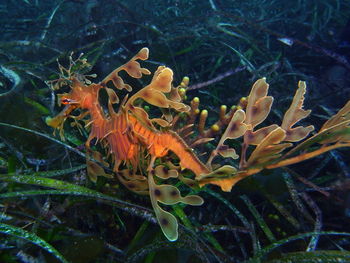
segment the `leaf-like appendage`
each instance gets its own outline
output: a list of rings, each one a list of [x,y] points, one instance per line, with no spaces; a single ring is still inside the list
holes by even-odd
[[[342,108],[334,115],[328,120],[324,123],[319,132],[320,132],[331,127],[347,121],[350,120],[350,102],[349,100],[343,108]]]
[[[279,126],[275,124],[269,126],[261,128],[255,131],[249,130],[245,133],[246,139],[246,143],[250,145],[256,145],[260,144],[263,139],[274,130]]]
[[[164,93],[169,93],[171,90],[171,84],[173,80],[173,73],[171,69],[164,66],[160,66],[156,71],[154,74],[151,84],[147,87],[150,88],[160,91]]]
[[[176,241],[178,237],[178,224],[176,218],[172,214],[168,212],[163,210],[158,204],[157,196],[159,191],[156,187],[156,185],[154,181],[153,176],[151,172],[149,172],[148,175],[149,193],[153,209],[156,215],[157,220],[162,230],[162,231],[169,241]]]
[[[224,165],[213,171],[209,173],[205,174],[201,174],[198,178],[200,181],[204,179],[208,179],[215,178],[215,179],[220,178],[224,178],[234,174],[238,171],[237,170],[235,167],[228,165]]]
[[[245,123],[251,125],[252,129],[259,124],[264,121],[270,112],[273,101],[273,97],[267,95],[269,86],[266,82],[266,78],[261,78],[255,82],[248,97],[246,112],[246,118]]]
[[[195,180],[185,177],[180,174],[179,173],[178,178],[179,180],[188,186],[193,189],[199,190],[199,185],[197,180]]]
[[[141,66],[139,62],[132,60],[123,65],[122,69],[126,71],[131,77],[136,78],[141,78],[143,74],[149,75],[150,73],[147,69],[143,68],[141,68]]]
[[[314,130],[314,126],[311,125],[306,127],[300,126],[292,128],[296,123],[305,118],[311,113],[311,110],[304,110],[303,108],[304,96],[306,91],[306,87],[305,82],[299,80],[298,88],[296,92],[291,105],[285,114],[282,123],[281,127],[286,131],[286,136],[284,140],[286,141],[295,142],[299,141],[305,138],[310,132]]]
[[[172,87],[170,92],[169,95],[169,99],[176,102],[181,102],[182,99],[179,93],[179,88],[177,87],[173,88],[175,87]]]
[[[131,77],[136,78],[141,78],[143,74],[144,75],[148,75],[152,73],[148,69],[144,68],[142,68],[139,62],[137,62],[138,59],[143,60],[149,59],[148,58],[149,51],[148,48],[142,48],[136,55],[123,65],[119,67],[113,71],[106,77],[102,80],[100,84],[104,86],[110,81],[112,81],[114,85],[117,89],[125,89],[129,92],[132,90],[131,86],[127,84],[126,85],[120,76],[119,77],[119,72],[123,70],[127,72]]]
[[[138,94],[138,97],[140,97],[146,101],[148,103],[157,107],[164,108],[169,108],[170,106],[169,102],[165,95],[161,92],[157,90],[150,88],[145,88],[136,94]]]
[[[350,141],[350,136],[348,132],[344,132],[348,129],[350,129],[350,101],[348,101],[345,106],[341,109],[327,121],[324,124],[321,128],[319,132],[320,133],[328,132],[333,134],[332,136],[328,136],[328,138],[318,142],[324,144],[328,143],[341,142],[345,142],[349,143]]]
[[[155,190],[157,194],[156,197],[157,201],[162,203],[166,205],[173,205],[181,202],[187,204],[191,205],[196,206],[202,205],[204,201],[203,200],[202,198],[196,195],[190,195],[183,197],[181,196],[180,192],[175,186],[162,184],[164,185],[157,185],[155,186]]]
[[[160,178],[165,179],[172,178],[176,178],[178,177],[178,173],[177,170],[173,169],[170,169],[163,165],[159,165],[154,169],[155,171],[155,175]]]
[[[161,118],[154,118],[150,120],[153,122],[151,123],[155,123],[164,128],[165,127],[169,127],[170,125],[171,124],[167,121]]]
[[[225,140],[228,139],[235,139],[241,137],[246,131],[248,127],[247,126],[244,122],[246,116],[243,110],[237,110],[232,117],[223,135],[224,138],[225,136]]]
[[[322,127],[320,131],[314,135],[293,148],[291,150],[284,154],[283,158],[277,162],[265,166],[270,169],[289,165],[297,163],[308,159],[313,158],[324,153],[338,148],[345,147],[350,147],[350,101],[348,101],[346,105],[341,109],[327,121],[325,123]],[[319,148],[311,147],[315,145],[321,145]],[[300,155],[296,155],[297,152]]]
[[[284,139],[286,135],[286,133],[282,128],[278,127],[267,135],[255,149],[250,156],[246,164],[246,166],[249,170],[249,167],[263,163],[274,159],[280,157],[279,153],[285,149],[286,148],[291,146],[293,144],[287,143],[280,144]]]
[[[244,122],[246,116],[243,110],[237,110],[232,117],[229,123],[218,144],[216,148],[211,154],[210,158],[208,160],[207,165],[211,165],[211,163],[214,157],[218,154],[219,154],[225,158],[230,157],[234,159],[236,159],[239,157],[236,153],[236,152],[233,148],[229,148],[228,146],[224,144],[227,139],[235,139],[240,137],[243,136],[246,131],[247,131],[248,127]]]
[[[207,184],[212,184],[220,186],[223,191],[227,192],[231,191],[232,187],[238,182],[248,176],[247,174],[243,173],[239,173],[237,169],[233,167],[228,165],[225,165],[208,174],[202,175],[200,176],[199,181],[199,186],[203,186]]]
[[[131,170],[127,169],[123,169],[123,170],[117,172],[117,176],[119,181],[127,188],[131,191],[132,191],[136,193],[144,195],[148,194],[148,182],[146,177],[144,176],[133,174]]]
[[[152,172],[148,173],[149,193],[151,202],[157,218],[158,222],[161,227],[162,231],[169,241],[176,241],[178,237],[178,224],[176,218],[170,213],[162,209],[158,204],[158,202],[168,205],[172,205],[180,202],[185,203],[191,205],[200,205],[204,202],[202,198],[196,195],[189,195],[185,197],[182,197],[179,191],[176,187],[169,185],[157,185],[154,181]]]
[[[192,143],[191,143],[190,147],[193,148],[199,146],[199,145],[207,143],[214,140],[216,138],[201,138],[197,140]]]
[[[151,129],[155,129],[153,125],[151,120],[150,119],[148,114],[143,108],[139,107],[137,107],[130,105],[129,109],[132,113],[138,120],[142,122],[142,124],[146,126],[146,127]]]
[[[342,147],[350,147],[350,101],[348,101],[345,106],[341,109],[327,121],[324,124],[318,133],[309,138],[289,151],[284,155],[284,159],[274,164],[268,165],[268,168],[274,168],[292,164],[305,160],[309,159],[331,150]],[[314,150],[308,151],[311,147],[311,146],[319,144],[323,145],[318,149],[312,148]],[[295,157],[289,157],[294,155],[299,152],[303,152]]]
[[[114,90],[109,88],[105,88],[105,89],[107,92],[109,98],[109,102],[112,104],[114,104],[119,103],[119,99],[117,95]]]
[[[90,179],[92,181],[96,183],[97,179],[98,176],[102,176],[108,178],[113,178],[113,175],[111,174],[107,174],[101,166],[97,163],[89,158],[86,159],[87,168],[87,172]],[[92,157],[95,160],[102,164],[103,166],[108,167],[109,165],[108,163],[104,161],[101,153],[100,152],[88,150],[88,155]]]
[[[230,148],[226,145],[222,145],[216,148],[217,153],[221,155],[222,157],[227,158],[238,159],[239,157],[236,152],[235,149],[231,148]]]
[[[131,86],[127,84],[125,84],[123,80],[120,76],[115,73],[116,74],[109,79],[110,80],[114,83],[113,84],[117,89],[122,90],[124,89],[128,91],[129,92],[133,91],[132,90]]]
[[[134,102],[137,98],[141,98],[148,103],[157,107],[164,108],[173,108],[178,111],[189,111],[189,106],[177,101],[177,97],[174,97],[175,101],[168,97],[164,94],[171,92],[171,86],[173,78],[173,73],[171,69],[160,65],[155,73],[151,82],[151,83],[133,95],[129,100],[127,104],[129,106],[134,104]]]

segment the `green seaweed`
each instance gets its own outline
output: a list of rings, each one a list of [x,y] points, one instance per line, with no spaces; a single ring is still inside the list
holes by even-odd
[[[38,236],[21,228],[6,224],[2,223],[0,223],[0,232],[4,234],[14,236],[28,241],[44,249],[55,257],[59,260],[64,263],[68,263],[68,261],[52,246],[44,240]]]

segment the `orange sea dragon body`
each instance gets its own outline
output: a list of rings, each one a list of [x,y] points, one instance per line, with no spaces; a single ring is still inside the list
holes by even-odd
[[[71,71],[77,63],[86,64],[85,59],[71,60],[70,68],[66,69],[60,65],[60,79],[51,82],[53,88],[59,88],[64,85],[70,86],[70,92],[58,95],[61,103],[67,105],[57,117],[47,119],[48,125],[59,129],[63,139],[63,124],[67,118],[72,118],[77,126],[81,127],[80,121],[85,121],[85,126],[91,129],[86,143],[88,174],[92,181],[96,181],[98,176],[109,176],[101,166],[91,160],[91,157],[108,168],[108,164],[99,152],[91,148],[92,141],[99,142],[107,151],[107,158],[113,165],[113,170],[120,182],[132,191],[142,194],[149,194],[158,221],[165,236],[173,242],[178,236],[178,225],[175,217],[160,207],[158,203],[172,205],[180,202],[192,205],[202,205],[203,199],[196,195],[181,196],[179,189],[173,185],[155,183],[176,177],[185,184],[191,187],[198,185],[215,184],[227,192],[239,181],[266,168],[271,169],[303,161],[333,149],[350,146],[350,101],[336,114],[329,119],[316,134],[290,150],[286,151],[293,143],[305,139],[314,129],[313,125],[294,127],[301,120],[308,116],[311,111],[302,109],[306,90],[305,82],[300,81],[291,105],[284,115],[281,125],[274,124],[260,128],[255,128],[266,119],[270,112],[273,100],[268,94],[269,86],[263,77],[255,82],[248,97],[241,102],[242,107],[234,107],[226,113],[226,106],[221,106],[219,120],[209,129],[205,129],[205,124],[208,114],[206,110],[199,111],[199,98],[194,98],[189,106],[182,102],[181,89],[172,86],[173,74],[171,69],[161,66],[156,70],[150,83],[130,97],[126,96],[115,113],[113,105],[119,103],[119,99],[111,85],[120,90],[131,92],[132,88],[118,74],[123,71],[133,78],[140,78],[151,73],[146,68],[142,68],[137,60],[146,60],[148,56],[148,48],[143,48],[125,64],[117,68],[98,84],[92,83],[83,75]],[[209,155],[206,164],[202,163],[191,148],[211,141],[216,135],[220,135],[217,146]],[[140,106],[143,101],[162,110],[162,118],[151,118],[145,110]],[[218,158],[240,159],[239,164],[225,165],[212,165],[213,159]],[[243,138],[240,155],[226,144],[227,140]],[[108,114],[106,114],[99,101],[100,92],[105,92],[108,96]],[[196,133],[190,146],[182,139]],[[79,116],[71,115],[77,109],[83,110]],[[182,127],[178,124],[185,115]],[[189,177],[190,171],[194,172],[194,178]],[[198,132],[193,131],[193,127],[198,128]],[[198,118],[198,125],[194,124]]]
[[[210,173],[210,169],[199,160],[192,150],[177,133],[170,130],[161,131],[155,127],[153,122],[164,126],[171,125],[164,119],[157,119],[151,120],[144,109],[135,105],[136,99],[142,99],[152,105],[163,108],[172,108],[179,112],[185,112],[189,110],[188,106],[180,102],[181,99],[176,88],[172,87],[173,72],[168,68],[161,66],[156,71],[150,84],[126,100],[122,102],[117,113],[114,111],[113,104],[119,103],[119,99],[113,89],[106,86],[111,81],[117,89],[131,91],[131,87],[120,78],[118,73],[123,70],[135,78],[140,78],[144,74],[151,74],[148,70],[140,67],[140,65],[136,60],[144,60],[148,58],[148,49],[144,48],[128,62],[115,70],[101,82],[97,84],[86,84],[83,77],[72,74],[53,83],[58,86],[68,83],[71,89],[70,93],[60,94],[60,103],[67,105],[57,117],[47,119],[47,123],[54,128],[59,128],[63,138],[63,123],[68,117],[78,120],[84,119],[86,123],[85,127],[90,127],[90,133],[86,144],[87,152],[96,160],[107,166],[102,157],[97,151],[92,151],[90,145],[93,140],[100,141],[107,151],[114,164],[113,170],[124,185],[131,190],[140,193],[150,193],[153,207],[164,232],[169,240],[177,240],[177,223],[175,218],[169,213],[161,209],[157,203],[158,201],[167,204],[173,204],[179,202],[195,205],[199,205],[204,202],[199,196],[191,195],[182,198],[178,189],[170,185],[156,185],[152,176],[144,176],[145,172],[151,172],[163,179],[170,177],[177,177],[178,168],[169,170],[164,165],[154,169],[154,163],[156,159],[167,155],[170,150],[178,157],[181,169],[189,169],[197,176]],[[89,176],[94,181],[100,176],[108,176],[100,166],[94,162],[87,160]],[[104,89],[108,95],[108,116],[104,112],[99,101],[99,92]],[[76,109],[86,110],[81,115],[77,116],[70,115]],[[69,71],[60,66],[62,71]],[[124,169],[120,169],[122,164]]]
[[[79,82],[73,82],[72,91],[68,94],[61,95],[61,102],[69,107],[63,110],[63,115],[72,108],[80,108],[87,111],[90,115],[91,121],[86,125],[91,127],[90,134],[86,144],[89,149],[92,139],[100,141],[109,148],[109,153],[113,157],[115,173],[119,171],[119,167],[122,162],[128,162],[134,167],[138,167],[140,152],[145,149],[154,159],[165,156],[169,150],[175,153],[180,160],[181,167],[190,169],[197,175],[209,173],[210,170],[200,161],[189,147],[176,133],[169,131],[162,132],[156,129],[150,121],[145,111],[141,108],[133,106],[133,96],[127,103],[123,104],[117,114],[110,104],[108,116],[105,116],[102,108],[99,103],[99,93],[100,89],[105,88],[104,83],[96,84],[92,84],[88,86],[83,85]],[[167,68],[161,68],[157,70],[160,79],[164,77],[168,78],[172,77],[172,72]],[[177,105],[185,108],[185,104],[179,103]],[[158,83],[152,82],[152,86]]]

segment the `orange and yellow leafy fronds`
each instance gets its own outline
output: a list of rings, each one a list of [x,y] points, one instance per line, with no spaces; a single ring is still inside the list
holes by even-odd
[[[160,65],[156,71],[152,79],[151,83],[133,95],[127,102],[126,106],[134,104],[135,100],[139,98],[143,99],[148,103],[154,106],[162,108],[172,108],[178,111],[188,111],[190,107],[178,101],[178,97],[168,98],[165,94],[170,93],[172,89],[173,73],[171,69]]]
[[[314,126],[311,125],[306,127],[300,126],[292,128],[296,123],[305,118],[311,113],[311,110],[303,110],[303,105],[304,97],[306,90],[306,85],[304,81],[299,81],[298,88],[294,97],[291,105],[284,115],[281,127],[286,133],[285,141],[296,142],[301,140],[308,136],[310,132],[314,130]]]
[[[112,82],[115,87],[116,88],[120,90],[126,89],[128,92],[132,91],[132,87],[128,84],[125,83],[123,79],[119,76],[119,72],[124,71],[126,71],[128,74],[130,76],[137,79],[142,77],[144,75],[150,75],[151,73],[148,69],[144,68],[142,68],[140,64],[137,60],[147,60],[149,55],[149,50],[146,48],[142,48],[139,52],[126,63],[112,71],[109,75],[102,80],[100,84],[104,86],[106,86],[108,82]]]
[[[158,202],[167,205],[173,205],[178,203],[182,203],[194,206],[202,205],[205,202],[202,198],[196,195],[189,195],[182,197],[179,190],[175,186],[164,184],[159,185],[155,183],[153,175],[149,173],[148,178],[149,189],[151,202],[154,210],[156,214],[157,219],[164,233],[168,240],[173,241],[177,240],[178,236],[178,224],[175,216],[168,212],[164,210],[159,206]],[[158,169],[155,169],[154,172],[157,177],[163,177],[157,174]]]
[[[207,128],[208,110],[200,108],[200,98],[194,97],[188,106],[184,101],[189,80],[186,76],[178,87],[173,86],[173,72],[169,67],[161,66],[155,71],[149,84],[130,95],[118,98],[120,89],[129,93],[135,89],[119,74],[124,70],[129,77],[138,79],[151,73],[148,69],[141,66],[140,62],[148,59],[149,52],[147,48],[143,48],[127,62],[113,71],[99,83],[92,83],[87,78],[95,75],[83,75],[80,71],[75,72],[75,68],[88,66],[87,61],[80,57],[76,60],[70,59],[70,65],[67,70],[59,64],[60,78],[49,83],[56,89],[68,84],[70,92],[58,95],[59,105],[64,104],[65,108],[55,117],[47,119],[47,124],[60,131],[60,135],[64,140],[64,122],[69,119],[73,120],[74,127],[87,130],[89,134],[86,144],[88,175],[93,182],[97,181],[99,176],[110,177],[114,176],[128,189],[139,194],[148,194],[159,224],[165,236],[172,242],[178,238],[178,224],[175,216],[163,209],[160,205],[172,205],[180,202],[189,205],[202,205],[203,199],[196,195],[182,196],[179,189],[169,183],[177,180],[183,185],[196,189],[207,184],[219,185],[223,191],[229,191],[239,181],[264,169],[271,169],[296,163],[316,156],[333,149],[350,146],[350,101],[323,125],[319,132],[297,145],[293,144],[306,138],[315,127],[311,125],[304,127],[298,123],[310,114],[311,110],[304,110],[303,105],[306,86],[304,82],[300,82],[294,97],[280,124],[261,126],[270,113],[274,98],[268,95],[269,86],[264,78],[256,80],[247,98],[242,98],[237,106],[229,108],[224,104],[220,108],[217,121]],[[108,96],[108,112],[98,98],[102,89]],[[99,143],[104,151],[98,152],[90,142]],[[207,145],[211,144],[211,151],[205,151]],[[119,108],[116,113],[113,107],[119,103]],[[112,167],[109,172],[105,172],[105,167]],[[201,151],[193,150],[200,147]]]
[[[63,124],[68,119],[73,119],[75,123],[83,122],[89,132],[89,136],[86,141],[88,175],[93,182],[97,181],[98,176],[111,177],[111,175],[106,173],[103,167],[108,167],[110,162],[113,171],[119,180],[126,188],[139,194],[149,194],[159,223],[166,237],[172,241],[177,239],[177,223],[175,217],[161,208],[157,202],[170,205],[180,202],[192,205],[199,205],[204,202],[199,196],[191,195],[183,197],[175,186],[164,184],[158,185],[152,177],[157,177],[156,181],[176,178],[188,185],[196,185],[191,178],[187,178],[179,173],[185,169],[193,172],[196,176],[210,172],[209,168],[204,165],[188,145],[177,133],[169,128],[175,123],[171,111],[175,114],[189,111],[190,107],[182,102],[182,98],[177,89],[172,86],[173,76],[172,70],[163,66],[159,67],[154,73],[151,82],[146,86],[129,97],[127,96],[120,100],[110,83],[118,90],[132,91],[133,87],[126,82],[119,74],[123,70],[132,78],[140,78],[151,73],[148,69],[142,68],[138,60],[146,60],[148,56],[148,49],[144,48],[126,63],[115,70],[99,83],[86,83],[80,75],[73,72],[70,67],[66,70],[60,65],[60,71],[70,73],[50,84],[57,86],[57,82],[64,83],[70,87],[70,92],[58,95],[59,103],[67,105],[56,117],[47,119],[47,124],[60,131],[60,135],[63,139]],[[152,119],[142,106],[140,100],[149,105],[169,113]],[[105,90],[108,97],[108,112],[104,111],[99,99],[100,90]],[[100,153],[92,149],[91,141],[100,144],[107,151],[105,157]],[[165,166],[158,166],[166,156],[169,160]],[[119,109],[116,114],[113,105],[120,103]],[[72,114],[80,110],[78,117]],[[166,171],[170,165],[175,168]],[[94,159],[97,163],[90,161]]]
[[[310,125],[305,127],[301,125],[294,128],[293,126],[309,115],[312,111],[303,109],[304,96],[306,91],[306,87],[305,82],[300,81],[291,105],[284,115],[281,126],[274,124],[255,130],[253,129],[264,121],[267,117],[271,109],[273,98],[267,95],[268,89],[268,85],[264,79],[260,79],[254,84],[247,101],[246,112],[246,117],[243,122],[247,128],[243,136],[243,140],[240,154],[238,155],[234,149],[229,151],[234,154],[235,158],[240,159],[240,165],[234,169],[227,167],[218,172],[213,172],[206,175],[201,175],[198,179],[201,186],[208,184],[214,184],[220,186],[223,191],[230,191],[235,184],[246,177],[257,173],[264,169],[271,169],[285,166],[297,163],[317,156],[333,149],[350,146],[350,102],[347,103],[340,111],[325,122],[320,131],[308,139],[293,148],[293,142],[298,142],[308,136],[310,132],[314,130],[314,126]],[[250,149],[250,156],[247,156],[248,148]],[[318,148],[310,147],[318,144]],[[225,131],[222,138],[226,138]]]
[[[212,152],[207,162],[207,165],[211,167],[212,162],[214,157],[220,154],[222,157],[227,158],[229,157],[233,159],[238,159],[239,157],[236,153],[235,149],[231,148],[230,148],[226,145],[223,143],[228,139],[236,139],[244,135],[248,128],[248,125],[244,123],[244,122],[246,118],[245,112],[242,110],[237,110],[232,117],[218,144],[217,145],[216,149]]]
[[[273,96],[267,96],[268,92],[269,86],[266,82],[265,77],[256,81],[253,86],[248,97],[247,101],[246,112],[246,116],[245,123],[251,126],[251,131],[256,126],[265,120],[270,112],[273,101]]]
[[[293,145],[290,143],[282,143],[286,137],[286,131],[279,127],[272,131],[259,143],[251,154],[248,160],[245,165],[249,168],[263,163],[269,162],[280,157],[283,150]]]
[[[342,142],[345,143],[350,141],[350,135],[346,136],[347,135],[343,135],[342,131],[347,129],[348,126],[349,128],[350,118],[350,101],[348,101],[347,104],[328,120],[326,121],[322,127],[321,126],[320,132],[328,132],[328,134],[331,130],[333,134],[334,133],[336,132],[340,134],[337,136],[333,136],[329,138],[322,140],[322,143]]]
[[[334,115],[328,120],[324,123],[319,132],[295,147],[286,153],[283,157],[283,159],[276,163],[268,165],[267,168],[271,169],[288,165],[296,163],[303,160],[309,159],[324,153],[331,150],[338,148],[346,147],[350,147],[350,101],[348,101],[345,106],[341,109]],[[314,145],[318,145],[318,149],[314,149],[311,151],[307,150],[314,146]],[[295,154],[299,152],[303,152],[298,155]],[[294,155],[297,156],[290,157]]]

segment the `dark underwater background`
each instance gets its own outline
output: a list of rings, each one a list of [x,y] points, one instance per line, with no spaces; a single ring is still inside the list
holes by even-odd
[[[298,164],[273,170],[263,171],[240,182],[227,194],[215,186],[206,186],[198,193],[206,202],[200,207],[175,206],[172,211],[177,214],[181,225],[178,242],[168,242],[155,222],[148,197],[136,195],[114,181],[103,178],[95,184],[87,180],[84,158],[71,151],[68,146],[81,150],[87,136],[67,126],[66,140],[62,141],[45,122],[46,116],[53,116],[59,112],[54,93],[45,81],[55,79],[58,73],[58,62],[67,66],[69,56],[83,53],[91,65],[89,72],[96,73],[98,81],[136,54],[143,47],[150,48],[150,59],[142,64],[153,71],[160,65],[166,65],[174,71],[174,82],[177,86],[185,75],[190,78],[190,88],[187,92],[188,102],[197,95],[201,102],[200,107],[209,110],[209,124],[215,122],[221,105],[235,106],[242,96],[247,96],[253,83],[264,76],[270,85],[269,93],[275,100],[267,124],[279,123],[293,96],[299,80],[306,81],[307,90],[304,108],[313,110],[311,114],[302,124],[319,127],[350,99],[350,2],[343,0],[267,0],[263,1],[205,0],[143,1],[99,0],[1,0],[0,6],[0,262],[126,262],[350,262],[350,153],[348,148],[339,149]],[[40,176],[48,179],[37,183],[18,179],[17,175]],[[92,193],[74,189],[72,184],[94,190]],[[98,192],[113,197],[109,201],[99,197]],[[71,184],[57,186],[57,180],[61,180]],[[135,84],[140,88],[150,80]],[[59,194],[63,190],[72,194]],[[125,200],[128,205],[116,201]]]

